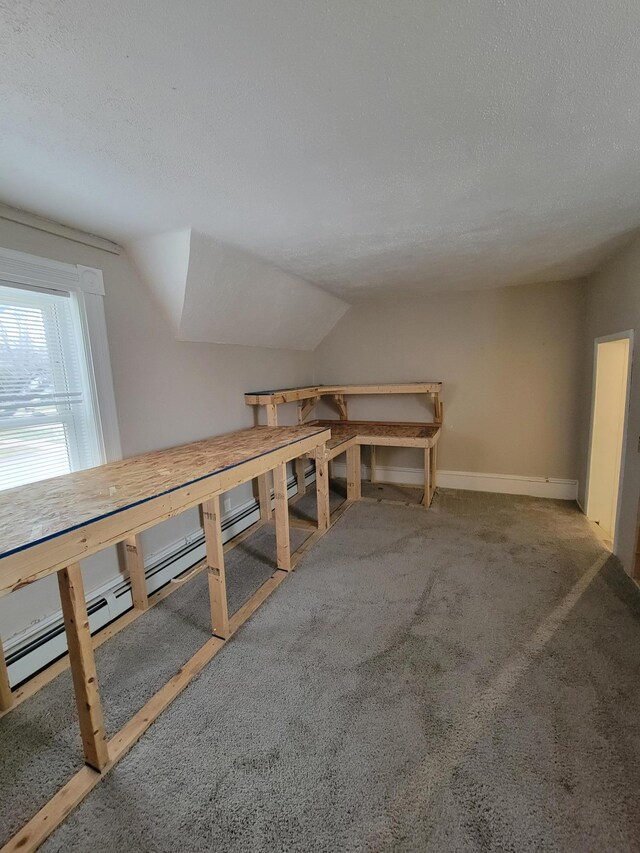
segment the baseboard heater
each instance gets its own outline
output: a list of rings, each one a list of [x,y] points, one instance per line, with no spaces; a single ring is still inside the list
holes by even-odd
[[[66,636],[61,612],[58,611],[5,643],[5,653],[11,687],[16,688],[67,653]],[[145,572],[149,594],[156,592],[203,560],[206,554],[203,532],[199,529],[183,539],[180,543],[163,550],[162,556],[151,560]],[[87,605],[91,633],[95,634],[133,608],[129,579],[118,577],[88,596]],[[223,542],[228,541],[241,533],[259,520],[259,503],[253,498],[222,519]],[[287,480],[287,489],[289,498],[297,494],[297,483],[294,475]],[[315,469],[309,468],[305,473],[305,483],[315,482]]]

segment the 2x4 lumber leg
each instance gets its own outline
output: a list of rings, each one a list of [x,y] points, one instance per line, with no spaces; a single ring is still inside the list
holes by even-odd
[[[328,530],[330,525],[329,477],[326,445],[322,445],[315,450],[316,482],[317,505],[318,525],[318,530],[323,531]]]
[[[347,467],[347,500],[359,500],[361,496],[361,452],[360,445],[356,444],[347,449],[346,453]]]
[[[287,484],[286,463],[280,463],[273,471],[275,502],[275,523],[276,533],[277,567],[286,571],[291,571],[291,556]]]
[[[229,620],[226,587],[226,578],[221,525],[220,502],[220,497],[217,495],[202,504],[203,521],[206,549],[208,584],[211,610],[212,628],[212,633],[216,636],[226,639],[229,635]]]
[[[96,668],[80,566],[76,563],[58,571],[58,581],[65,627],[67,638],[70,664],[78,712],[81,735],[86,763],[100,772],[105,768],[109,760],[102,705],[99,693]]]
[[[260,517],[263,522],[268,521],[272,518],[271,491],[271,485],[270,472],[268,472],[258,477]]]
[[[424,492],[422,502],[423,505],[427,507],[430,505],[431,499],[431,448],[425,448],[424,453]]]
[[[269,426],[277,426],[277,406],[272,403],[266,404],[267,424]]]
[[[13,696],[9,680],[8,673],[2,642],[0,640],[0,711],[7,711],[13,706]]]
[[[305,473],[306,461],[304,457],[299,457],[295,463],[296,470],[297,490],[298,497],[306,494],[306,484]]]
[[[433,498],[437,485],[436,481],[437,475],[437,445],[433,445],[430,449],[431,453],[431,462],[430,466],[431,470],[431,498]]]
[[[376,449],[375,445],[370,445],[370,482],[373,484],[377,482],[376,467],[377,467],[376,460]]]
[[[131,584],[133,607],[139,610],[146,610],[149,606],[144,563],[143,553],[140,536],[137,534],[125,540],[124,545],[126,562]]]

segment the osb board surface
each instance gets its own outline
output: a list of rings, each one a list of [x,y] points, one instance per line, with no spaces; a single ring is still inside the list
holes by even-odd
[[[429,439],[436,435],[441,427],[437,426],[414,424],[407,424],[392,422],[340,421],[327,419],[315,421],[314,425],[331,428],[331,439],[326,446],[332,446],[353,436],[364,436],[374,438]]]
[[[305,386],[270,389],[250,391],[245,393],[245,397],[274,395],[291,392],[315,392],[324,390],[325,386],[319,385],[312,386]]]
[[[353,437],[357,436],[357,431],[353,429],[349,431],[346,430],[342,431],[339,430],[335,431],[331,426],[331,438],[327,441],[326,445],[328,449],[332,449],[339,445],[344,443]]]
[[[227,434],[160,451],[150,452],[105,465],[7,490],[0,492],[0,557],[8,555],[191,484],[303,440],[324,431],[325,427],[311,425],[287,427],[257,427]]]

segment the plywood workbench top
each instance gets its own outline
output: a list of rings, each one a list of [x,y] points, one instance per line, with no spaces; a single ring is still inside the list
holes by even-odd
[[[283,427],[258,427],[230,433],[164,450],[150,452],[105,465],[29,484],[0,492],[0,557],[4,557],[204,479],[315,435],[327,429],[319,425]]]
[[[417,446],[429,446],[438,440],[440,429],[439,425],[412,423],[390,422],[348,421],[326,419],[314,421],[312,425],[331,429],[331,438],[327,443],[328,448],[333,448],[357,436],[359,443],[369,443],[374,444],[387,442],[392,443],[396,442],[400,445],[405,442],[409,443],[416,442]]]

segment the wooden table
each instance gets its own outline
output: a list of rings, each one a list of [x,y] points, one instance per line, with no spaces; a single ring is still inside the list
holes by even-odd
[[[57,572],[85,759],[90,768],[104,772],[129,749],[147,727],[208,660],[273,587],[256,593],[253,607],[244,605],[241,617],[228,617],[219,495],[232,488],[273,471],[278,571],[289,572],[293,564],[290,548],[286,463],[308,453],[317,459],[318,532],[329,529],[329,507],[326,444],[331,432],[321,424],[290,427],[257,427],[126,459],[118,462],[0,492],[0,595],[6,595],[53,573]],[[135,608],[147,608],[146,585],[139,533],[198,504],[202,509],[206,547],[213,640],[199,651],[167,685],[111,741],[107,742],[79,560],[107,547],[125,542]],[[10,849],[34,849],[96,782],[93,776],[77,774],[30,823],[10,843]],[[0,653],[0,708],[8,709],[13,702],[4,659]]]
[[[331,437],[326,446],[327,462],[346,452],[347,470],[347,500],[357,500],[361,498],[361,446],[369,446],[373,449],[377,446],[408,447],[421,448],[424,452],[424,465],[425,477],[422,504],[426,507],[430,506],[436,486],[437,443],[440,437],[441,427],[437,424],[398,422],[318,420],[313,425],[331,429]]]
[[[278,421],[278,406],[297,402],[299,423],[303,424],[321,399],[327,399],[337,411],[340,420],[312,421],[332,428],[332,438],[327,447],[329,461],[346,450],[348,499],[354,500],[361,497],[360,478],[360,446],[364,444],[371,446],[372,480],[375,475],[375,446],[418,447],[424,449],[425,484],[423,504],[428,507],[431,503],[435,489],[437,443],[439,439],[443,422],[442,383],[438,381],[421,382],[348,385],[320,385],[259,391],[245,393],[245,403],[254,407],[258,423],[260,409],[265,408],[267,424],[276,425]],[[424,395],[433,402],[433,421],[428,423],[349,421],[347,396],[384,396],[388,395]],[[300,458],[295,465],[299,491],[305,491],[304,461]],[[338,444],[343,445],[341,450],[336,450]]]
[[[441,424],[443,419],[443,409],[440,397],[442,390],[442,383],[438,381],[423,382],[338,385],[320,385],[249,392],[245,393],[245,404],[257,407],[265,407],[267,422],[270,426],[278,423],[277,410],[279,405],[294,402],[298,404],[298,422],[302,424],[318,402],[326,397],[333,403],[341,419],[348,420],[347,396],[423,395],[427,395],[433,400],[434,422]]]

